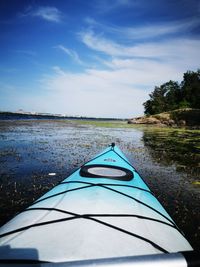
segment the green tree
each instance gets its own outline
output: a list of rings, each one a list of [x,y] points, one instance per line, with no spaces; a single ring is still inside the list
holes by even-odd
[[[172,81],[167,82],[158,87],[157,85],[153,91],[150,95],[149,93],[150,99],[143,104],[145,109],[144,113],[151,115],[162,112],[174,110],[180,108],[186,108],[188,107],[200,109],[200,69],[195,72],[193,71],[187,71],[183,76],[183,80],[180,85],[178,82]]]
[[[178,82],[172,81],[170,79],[170,81],[162,85],[163,86],[165,87],[166,93],[165,99],[166,103],[166,111],[174,110],[179,108],[179,104],[182,99],[180,84],[179,86]]]
[[[159,113],[164,111],[165,107],[165,93],[167,93],[163,90],[162,86],[160,87],[156,86],[154,90],[150,95],[149,93],[150,99],[151,100],[149,100],[143,104],[147,109],[146,111],[145,109],[145,114],[154,114]]]
[[[144,103],[143,104],[145,109],[144,113],[147,115],[149,115],[154,114],[153,105],[152,101],[153,102],[152,100],[148,100]]]
[[[200,109],[200,69],[196,71],[198,72],[190,71],[186,71],[188,72],[184,73],[183,80],[181,84],[182,90],[181,88],[182,97],[182,101],[185,101],[185,103],[188,103],[188,107]]]
[[[150,99],[151,100],[148,100],[143,104],[145,108],[145,114],[155,114],[178,108],[178,104],[180,100],[180,87],[178,83],[173,81],[169,81],[169,82],[162,84],[160,87],[156,86],[154,90],[150,95],[149,93]]]

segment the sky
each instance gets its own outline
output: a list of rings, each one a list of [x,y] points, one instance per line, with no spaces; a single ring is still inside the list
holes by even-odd
[[[20,109],[32,112],[40,112],[78,116],[128,118],[143,115],[144,109],[143,104],[149,97],[154,88],[170,80],[181,82],[184,72],[189,70],[196,71],[200,66],[200,0],[63,0],[0,0],[0,111],[16,111]]]

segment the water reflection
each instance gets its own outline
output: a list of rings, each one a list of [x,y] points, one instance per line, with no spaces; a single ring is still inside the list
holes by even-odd
[[[200,173],[200,136],[198,131],[181,130],[169,129],[146,129],[143,134],[143,138],[144,144],[148,149],[149,152],[154,160],[168,166],[171,165],[175,165],[177,171],[184,171],[193,176],[197,178],[199,177]]]

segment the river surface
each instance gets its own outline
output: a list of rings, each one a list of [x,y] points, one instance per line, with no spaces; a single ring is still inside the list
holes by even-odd
[[[0,121],[0,225],[6,222],[18,212],[22,210],[43,194],[65,178],[76,168],[93,157],[107,147],[111,142],[115,142],[119,146],[130,161],[136,168],[150,188],[177,224],[183,231],[194,249],[199,249],[200,245],[200,131],[194,130],[175,129],[146,126],[128,126],[124,123],[117,122],[113,123],[107,123],[103,126],[97,123],[82,124],[76,121],[58,120],[12,120],[8,121]]]

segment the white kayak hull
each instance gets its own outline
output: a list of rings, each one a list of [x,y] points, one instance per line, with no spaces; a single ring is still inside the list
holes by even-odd
[[[117,147],[112,146],[108,148],[102,153],[82,167],[83,174],[79,169],[72,174],[61,183],[43,196],[32,205],[9,222],[0,229],[0,260],[12,259],[15,260],[36,260],[48,262],[68,262],[120,257],[151,255],[170,253],[193,250],[187,240],[166,211],[151,192],[140,176]],[[114,169],[112,178],[112,167]],[[107,166],[111,169],[106,170]]]

